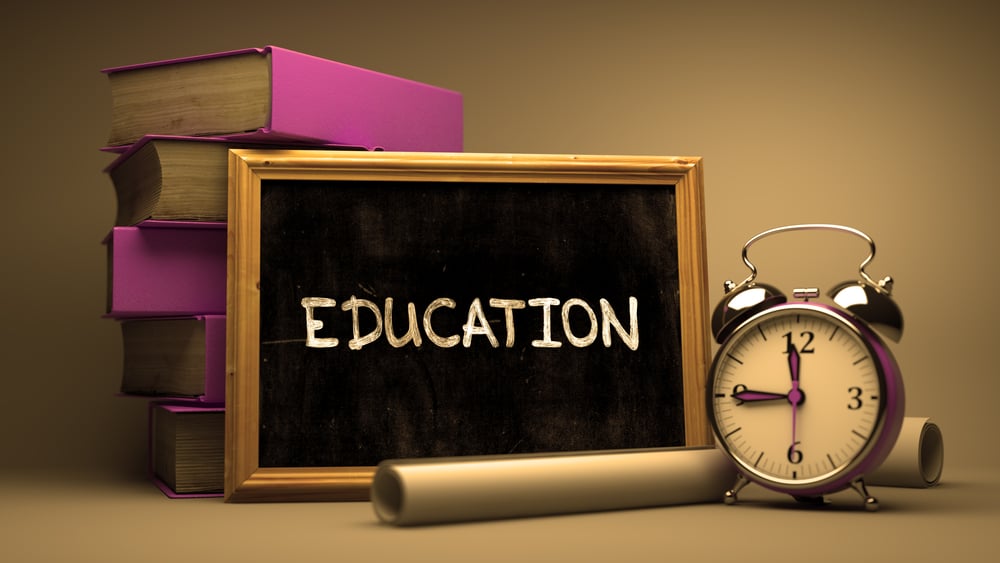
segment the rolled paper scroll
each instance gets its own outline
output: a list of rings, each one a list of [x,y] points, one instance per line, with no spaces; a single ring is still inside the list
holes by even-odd
[[[866,484],[871,485],[924,488],[937,484],[941,477],[943,462],[943,439],[940,429],[931,419],[923,417],[905,417],[896,443],[884,462],[874,471],[865,477]]]
[[[735,469],[721,451],[713,447],[695,447],[507,456],[389,460],[379,464],[372,483],[371,498],[376,515],[382,522],[401,526],[479,520],[714,502],[719,502],[736,477]],[[868,485],[926,487],[936,484],[940,478],[943,459],[943,442],[940,430],[929,418],[906,417],[896,444],[883,464],[864,479]]]
[[[392,460],[379,463],[370,492],[374,509],[381,522],[398,525],[410,525],[596,511],[721,501],[723,493],[732,484],[736,474],[732,464],[715,447],[700,447],[563,453],[516,456],[488,456],[472,458]]]

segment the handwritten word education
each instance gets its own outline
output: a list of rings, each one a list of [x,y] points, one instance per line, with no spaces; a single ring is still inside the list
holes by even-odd
[[[386,298],[382,308],[372,301],[352,296],[339,306],[342,311],[351,313],[353,331],[347,347],[351,350],[359,350],[384,336],[391,346],[397,348],[410,344],[418,348],[424,344],[424,336],[432,344],[441,348],[450,348],[460,344],[466,348],[471,348],[474,336],[485,337],[493,348],[500,348],[500,342],[487,319],[481,299],[475,297],[469,305],[467,317],[459,332],[457,327],[451,327],[452,333],[443,336],[435,326],[433,315],[440,308],[456,309],[458,305],[454,300],[444,297],[435,299],[423,310],[422,323],[418,323],[415,303],[407,303],[408,330],[400,336],[394,335],[393,314],[394,303],[392,298]],[[638,299],[630,296],[628,330],[624,327],[608,300],[601,298],[599,302],[600,322],[593,307],[583,299],[572,298],[562,302],[557,298],[544,297],[525,300],[491,298],[487,301],[489,308],[503,310],[505,334],[504,347],[513,348],[516,341],[515,312],[530,307],[541,309],[541,339],[531,340],[531,346],[538,348],[560,348],[564,343],[553,338],[553,309],[558,307],[566,340],[574,347],[588,347],[596,341],[599,331],[604,347],[612,346],[612,329],[629,349],[635,351],[640,344],[637,319]],[[334,299],[322,297],[307,297],[300,300],[305,312],[306,347],[314,348],[331,348],[339,345],[339,338],[317,336],[317,332],[323,329],[324,322],[314,317],[316,308],[333,308],[338,305]],[[589,320],[589,329],[573,331],[570,321],[570,313],[575,307],[583,311]],[[361,335],[361,314],[372,317],[375,327]]]

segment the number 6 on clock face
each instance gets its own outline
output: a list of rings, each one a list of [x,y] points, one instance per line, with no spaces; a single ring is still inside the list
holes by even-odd
[[[882,462],[894,443],[902,416],[902,388],[898,369],[888,349],[874,333],[849,315],[826,305],[801,302],[780,304],[755,315],[743,322],[721,346],[710,369],[708,399],[714,430],[720,444],[747,478],[773,489],[802,497],[840,490]]]

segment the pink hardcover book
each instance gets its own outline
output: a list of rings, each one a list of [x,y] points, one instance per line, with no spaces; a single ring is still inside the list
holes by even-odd
[[[119,112],[144,111],[163,114],[162,126],[123,138],[116,138],[114,127],[108,145],[127,145],[143,134],[213,135],[232,140],[290,141],[340,144],[365,147],[372,150],[457,152],[463,149],[463,103],[461,94],[454,91],[274,46],[261,48],[244,49],[103,69],[112,82],[112,123],[116,122]],[[163,110],[164,104],[151,103],[144,109],[126,108],[127,103],[118,104],[114,82],[118,76],[168,65],[180,65],[243,55],[256,55],[269,60],[270,90],[269,112],[266,121],[247,131],[201,131],[197,120],[185,121]],[[163,100],[167,96],[184,97],[186,86],[170,83],[170,74],[164,74],[161,82],[148,82],[148,88],[155,89],[154,100]],[[238,99],[219,99],[222,104],[240,103]]]
[[[106,316],[119,319],[139,317],[182,316],[209,314],[226,314],[227,231],[225,222],[144,221],[137,226],[115,226],[103,242],[107,247],[108,271]]]
[[[194,404],[180,400],[151,400],[148,411],[148,458],[147,471],[149,479],[165,496],[175,499],[190,498],[214,498],[223,496],[223,490],[199,492],[178,492],[173,489],[157,474],[155,454],[155,437],[154,417],[157,408],[171,413],[186,414],[225,413],[224,405],[206,405]],[[205,452],[201,455],[224,457],[224,443],[218,452]],[[220,468],[219,482],[224,478],[224,468]]]

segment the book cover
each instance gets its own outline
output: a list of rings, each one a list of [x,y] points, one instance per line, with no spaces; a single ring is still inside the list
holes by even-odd
[[[108,272],[106,316],[119,319],[139,317],[174,316],[209,314],[226,314],[226,270],[227,234],[225,222],[145,221],[136,226],[115,226],[104,240],[107,250]]]
[[[149,479],[168,498],[205,498],[222,496],[224,476],[224,439],[225,433],[224,406],[209,406],[185,403],[181,401],[158,401],[149,402],[148,417],[148,460],[147,471]]]
[[[225,315],[201,315],[189,317],[162,317],[139,319],[125,319],[119,322],[122,334],[123,357],[121,391],[125,395],[159,397],[186,398],[186,402],[219,405],[225,403],[226,333]]]
[[[463,134],[463,95],[454,91],[274,46],[268,46],[185,57],[103,69],[110,81],[112,100],[112,124],[108,147],[132,144],[144,134],[211,135],[233,140],[289,141],[342,144],[397,151],[462,151]]]

